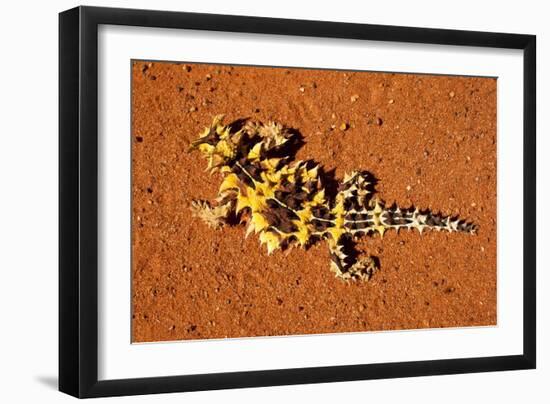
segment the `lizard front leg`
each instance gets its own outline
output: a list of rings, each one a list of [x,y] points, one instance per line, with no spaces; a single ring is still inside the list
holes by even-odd
[[[353,249],[352,241],[347,236],[342,236],[336,242],[331,237],[328,241],[331,261],[331,269],[335,274],[335,276],[345,281],[352,280],[368,281],[371,277],[378,267],[376,260],[372,257],[356,257],[357,253]]]
[[[235,210],[236,194],[227,192],[212,203],[202,200],[193,200],[191,203],[191,207],[192,215],[201,219],[210,227],[217,229],[228,223],[228,221],[231,215]]]

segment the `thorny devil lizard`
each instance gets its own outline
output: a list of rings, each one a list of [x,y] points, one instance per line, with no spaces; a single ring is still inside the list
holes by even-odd
[[[224,178],[219,190],[219,194],[214,203],[194,200],[191,205],[193,214],[215,228],[219,228],[235,215],[248,223],[247,236],[252,232],[259,234],[260,243],[267,245],[268,255],[280,248],[295,246],[305,247],[318,240],[327,239],[331,261],[331,270],[342,280],[368,280],[378,267],[377,260],[373,257],[356,258],[350,241],[364,234],[378,233],[382,236],[387,229],[417,229],[421,234],[425,229],[444,230],[451,232],[464,232],[474,234],[477,226],[463,220],[413,208],[385,207],[383,202],[373,197],[375,183],[369,172],[355,171],[345,177],[339,186],[335,197],[331,198],[326,194],[319,168],[308,161],[292,161],[293,154],[288,146],[297,135],[292,130],[272,121],[266,124],[247,121],[239,121],[227,126],[223,124],[223,115],[217,115],[213,121],[191,145],[190,150],[198,149],[208,160],[207,170],[221,172]]]

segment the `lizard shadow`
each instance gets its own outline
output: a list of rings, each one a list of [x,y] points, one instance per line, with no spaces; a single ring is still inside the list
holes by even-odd
[[[246,124],[246,123],[250,121],[250,117],[244,117],[246,118],[241,118],[236,120],[232,122],[228,125],[233,133],[238,131],[242,129]]]

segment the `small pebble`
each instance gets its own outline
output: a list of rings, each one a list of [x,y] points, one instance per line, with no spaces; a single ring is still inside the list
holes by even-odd
[[[353,94],[355,95],[352,95],[350,99],[352,103],[357,101],[359,99],[359,95],[357,94]]]
[[[382,119],[378,117],[377,119],[376,117],[376,122],[378,126],[382,126],[383,122],[383,120]]]
[[[456,95],[455,94],[452,90],[449,94],[450,98],[452,98]]]
[[[211,80],[212,76],[209,74],[208,73],[205,77],[205,78],[207,81]]]
[[[406,190],[409,191],[412,189],[410,185],[407,185]]]
[[[340,126],[340,130],[342,131],[346,131],[349,127],[349,124],[347,123],[342,123]]]
[[[197,111],[197,108],[194,106],[193,106],[189,108],[189,112],[193,112]]]
[[[184,64],[182,67],[183,70],[187,72],[190,72],[191,70],[191,66],[187,65]]]
[[[305,92],[305,88],[304,87],[300,87],[299,90],[301,92]]]
[[[393,104],[394,102],[393,98],[392,100],[391,98],[388,102],[389,104]]]

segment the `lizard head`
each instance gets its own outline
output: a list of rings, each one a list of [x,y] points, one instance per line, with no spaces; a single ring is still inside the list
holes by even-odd
[[[188,151],[199,150],[208,161],[208,165],[207,170],[215,171],[221,167],[228,165],[236,158],[240,141],[242,137],[242,130],[232,132],[230,126],[223,125],[223,115],[217,115],[210,126],[204,129],[199,138],[191,143]]]

